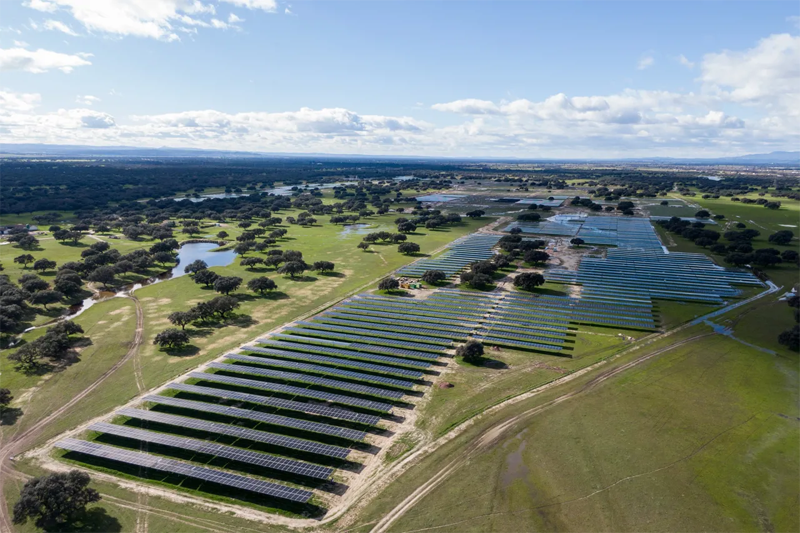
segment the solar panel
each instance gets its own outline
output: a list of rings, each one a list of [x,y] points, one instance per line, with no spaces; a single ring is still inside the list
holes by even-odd
[[[410,379],[421,379],[424,375],[420,371],[402,368],[397,368],[370,363],[319,355],[293,351],[264,348],[253,346],[246,346],[243,350],[254,353],[271,355],[287,359],[308,361],[338,367],[354,368],[366,370],[377,373],[403,376]]]
[[[234,354],[226,354],[226,358],[232,360],[262,365],[293,369],[336,376],[361,381],[383,384],[405,389],[414,389],[414,383],[408,381],[391,378],[383,376],[378,376],[316,365],[296,362],[264,357],[256,357]]]
[[[405,341],[365,335],[354,335],[330,331],[324,331],[315,329],[291,327],[287,327],[281,331],[302,336],[308,336],[325,339],[330,339],[337,341],[358,342],[360,343],[382,345],[393,347],[405,347],[413,349],[430,351],[435,352],[443,352],[445,347],[437,345],[421,344],[423,343]]]
[[[305,328],[326,331],[340,332],[344,333],[371,336],[376,335],[375,331],[370,331],[370,329],[360,326],[329,324],[322,323],[315,321],[299,321],[295,323]],[[381,332],[382,336],[389,338],[406,341],[445,346],[452,345],[451,341],[419,334],[418,329],[416,333],[403,333],[394,328],[384,328]]]
[[[378,319],[373,317],[369,320],[360,321],[354,318],[360,315],[346,315],[350,318],[336,318],[339,316],[345,316],[337,313],[331,313],[323,315],[319,315],[314,319],[318,322],[330,323],[332,324],[384,331],[390,326],[393,331],[402,332],[417,332],[422,333],[428,336],[438,337],[449,340],[458,340],[462,338],[472,330],[465,328],[446,327],[443,329],[427,329],[435,327],[432,325],[425,325],[417,322],[409,321],[386,319]],[[455,332],[454,329],[462,330],[462,332]]]
[[[391,412],[392,405],[386,403],[338,394],[325,392],[293,386],[249,379],[239,378],[208,373],[192,372],[186,377],[236,386],[259,389],[291,395],[327,401],[334,403],[367,409],[387,413]]]
[[[341,343],[336,341],[314,337],[305,337],[298,335],[294,335],[274,334],[273,337],[289,344],[293,342],[312,344],[318,343],[323,345],[327,344],[331,344],[335,346],[340,346],[359,351],[383,353],[403,357],[427,360],[436,360],[439,355],[435,353],[423,352],[388,346],[376,345],[358,342]]]
[[[182,475],[188,477],[244,490],[264,495],[306,504],[314,496],[312,492],[294,488],[208,468],[191,465],[182,462],[124,449],[69,438],[58,441],[55,446],[61,449],[150,469]]]
[[[354,441],[362,441],[366,434],[362,431],[345,428],[283,416],[205,402],[194,401],[171,397],[152,395],[144,396],[143,401],[180,408],[218,414],[236,418],[252,420],[271,425],[288,428],[297,429],[309,432],[333,436]]]
[[[299,382],[348,391],[357,393],[385,398],[399,399],[403,396],[402,392],[361,385],[325,378],[307,375],[239,365],[233,365],[218,363],[210,363],[209,367],[219,370],[236,373],[240,373],[288,381]]]
[[[123,408],[115,412],[116,415],[157,423],[222,435],[226,435],[294,450],[342,459],[346,458],[351,451],[347,448],[330,445],[307,440],[284,436],[264,431],[251,429],[238,426],[208,421],[153,411],[129,408]]]
[[[94,431],[149,443],[187,450],[263,467],[313,478],[326,480],[330,478],[334,469],[299,461],[219,444],[212,442],[174,436],[140,429],[100,422],[93,424],[87,429]]]
[[[343,409],[267,396],[245,393],[212,387],[191,385],[183,383],[170,383],[167,387],[173,390],[224,399],[243,401],[287,410],[354,422],[373,426],[378,424],[381,420],[379,416],[359,413]]]
[[[264,345],[283,349],[332,355],[361,360],[380,362],[399,366],[403,366],[417,368],[427,368],[431,366],[431,362],[404,359],[375,354],[360,352],[352,350],[347,350],[331,347],[315,345],[307,345],[295,342],[287,342],[268,339],[259,339],[257,342]]]

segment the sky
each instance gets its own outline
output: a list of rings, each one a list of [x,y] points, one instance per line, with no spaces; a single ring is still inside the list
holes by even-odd
[[[265,152],[531,158],[712,157],[800,149],[800,6],[799,2],[739,1],[523,1],[327,0],[283,2],[279,0],[0,0],[0,143],[26,143],[222,149]]]

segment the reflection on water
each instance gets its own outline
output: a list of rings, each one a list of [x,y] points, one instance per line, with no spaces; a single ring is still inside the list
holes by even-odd
[[[117,292],[107,291],[101,291],[77,304],[69,307],[68,313],[58,320],[71,319],[81,314],[96,303],[115,297],[128,297],[136,290],[144,286],[155,284],[170,279],[186,275],[184,271],[185,266],[199,259],[205,261],[209,267],[230,265],[234,261],[236,254],[231,250],[215,252],[211,251],[219,247],[217,243],[190,243],[182,246],[179,251],[177,265],[170,271],[142,281],[122,286]]]
[[[199,195],[198,197],[176,197],[172,199],[176,201],[188,200],[192,202],[201,202],[208,199],[231,198],[235,198],[244,196],[248,196],[252,194],[269,193],[279,196],[289,196],[294,192],[293,187],[297,187],[300,191],[309,191],[315,189],[328,189],[343,185],[343,182],[336,182],[338,183],[299,185],[290,185],[248,192],[232,193],[212,193]]]
[[[341,238],[351,234],[360,235],[364,235],[370,233],[374,227],[371,224],[359,223],[357,224],[352,224],[344,225],[339,233]]]

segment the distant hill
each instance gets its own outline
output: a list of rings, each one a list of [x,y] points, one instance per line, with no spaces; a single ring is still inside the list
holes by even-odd
[[[680,165],[718,165],[722,164],[741,165],[782,165],[800,166],[800,151],[778,151],[766,154],[753,154],[715,158],[674,158],[664,157],[642,158],[549,158],[455,157],[396,156],[306,153],[257,152],[164,147],[158,148],[143,148],[124,146],[96,146],[0,143],[0,156],[78,157],[95,157],[190,158],[207,157],[211,158],[318,157],[338,159],[404,160],[415,159],[421,161],[441,160],[462,161],[492,161],[565,163],[578,161],[587,163],[591,162],[662,163]]]

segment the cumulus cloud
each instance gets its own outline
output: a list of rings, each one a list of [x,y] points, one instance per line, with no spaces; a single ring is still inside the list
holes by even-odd
[[[214,17],[216,9],[212,3],[205,4],[199,0],[31,0],[24,5],[30,8],[49,13],[60,12],[67,12],[79,23],[89,31],[120,36],[130,36],[171,41],[179,40],[179,33],[195,33],[198,27],[209,28],[227,29],[233,21],[226,22]],[[220,0],[236,6],[267,11],[275,11],[277,5],[274,0]],[[65,24],[52,20],[45,23],[45,28],[49,22],[55,29],[68,33],[72,30]]]
[[[275,12],[277,9],[277,4],[276,0],[220,0],[240,7],[251,9],[258,9],[270,12]]]
[[[650,67],[655,63],[655,59],[650,55],[646,55],[640,59],[637,65],[637,70],[642,70],[646,69]]]
[[[695,63],[691,61],[682,54],[677,57],[678,61],[681,65],[685,66],[690,69],[694,68]]]
[[[117,117],[102,112],[99,101],[81,95],[77,108],[40,113],[38,94],[0,93],[0,138],[7,141],[78,144],[192,147],[279,152],[312,152],[405,155],[564,157],[708,156],[796,149],[800,139],[798,88],[800,84],[796,36],[769,36],[746,50],[709,53],[696,63],[700,76],[693,92],[662,91],[629,89],[606,95],[571,95],[560,93],[538,99],[490,100],[467,98],[432,105],[433,110],[454,115],[456,124],[437,125],[413,117],[369,114],[338,107],[320,109],[304,108],[280,112],[253,111],[232,113],[211,109]]]
[[[464,99],[446,103],[434,104],[431,108],[438,111],[466,114],[499,114],[500,110],[498,106],[491,101],[476,99]]]
[[[0,110],[7,111],[21,111],[25,112],[33,110],[39,103],[42,97],[37,93],[15,93],[4,91],[0,91]]]
[[[85,105],[90,106],[101,101],[101,98],[91,95],[80,95],[76,98],[76,102]]]
[[[71,28],[62,22],[54,20],[46,20],[43,24],[44,28],[48,30],[56,31],[60,31],[69,35],[73,36],[77,36],[78,34],[74,32]]]
[[[742,104],[762,106],[795,116],[800,115],[800,37],[787,34],[775,34],[763,39],[753,48],[743,51],[725,51],[704,55],[701,66],[702,72],[701,79],[706,90],[717,95],[723,99]]]
[[[31,50],[20,47],[6,49],[0,49],[0,71],[7,70],[21,70],[33,73],[43,73],[55,69],[68,73],[77,67],[91,65],[85,56],[66,54],[43,49]]]

